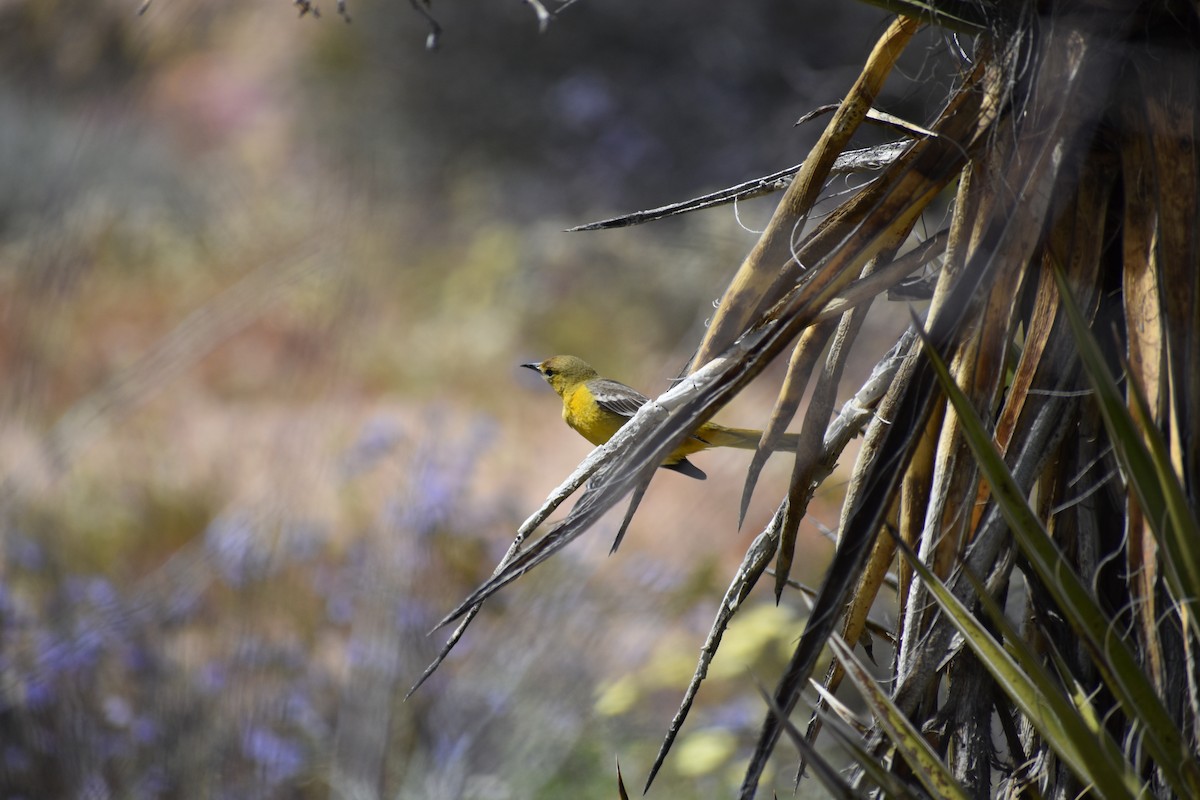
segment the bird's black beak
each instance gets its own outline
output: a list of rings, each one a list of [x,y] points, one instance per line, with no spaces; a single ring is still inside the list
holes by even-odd
[[[530,363],[523,363],[519,365],[520,367],[527,368],[539,373],[541,372],[539,363],[532,362]]]

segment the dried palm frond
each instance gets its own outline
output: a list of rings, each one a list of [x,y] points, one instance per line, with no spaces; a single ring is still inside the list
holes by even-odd
[[[788,184],[768,228],[735,275],[692,362],[693,371],[593,454],[528,522],[495,574],[446,618],[470,620],[487,598],[573,540],[625,497],[638,497],[663,457],[774,361],[790,353],[788,373],[744,488],[742,512],[773,439],[790,424],[812,375],[817,374],[788,491],[733,578],[651,775],[668,755],[727,625],[774,557],[777,599],[790,603],[786,590],[798,525],[811,498],[850,439],[865,425],[865,435],[843,506],[835,555],[789,662],[776,684],[740,794],[751,798],[782,733],[797,734],[790,717],[828,645],[836,650],[805,736],[814,741],[847,665],[875,709],[877,724],[856,748],[888,763],[888,778],[864,768],[855,787],[831,780],[841,793],[871,788],[972,797],[1034,788],[1046,797],[1073,797],[1088,785],[1098,796],[1197,796],[1200,683],[1195,662],[1200,565],[1195,509],[1200,493],[1200,8],[1193,3],[1079,0],[1070,3],[888,2],[903,15],[885,32],[815,148],[789,181],[783,173],[720,193],[719,198]],[[979,35],[970,63],[925,134],[879,162],[878,176],[812,227],[809,215],[921,19]],[[843,362],[872,299],[895,289],[938,252],[941,258],[930,306],[833,422]],[[891,569],[899,574],[900,612],[886,698],[869,686],[850,652]],[[954,185],[950,227],[914,255],[904,252],[915,224]],[[583,494],[566,519],[530,545],[524,539],[585,479]],[[1024,614],[1016,626],[1000,610],[1011,599]],[[621,222],[662,217],[660,209]]]

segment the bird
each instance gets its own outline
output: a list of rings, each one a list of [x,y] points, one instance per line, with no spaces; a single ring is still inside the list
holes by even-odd
[[[538,372],[562,399],[562,416],[568,425],[594,445],[605,444],[650,398],[618,381],[603,377],[585,361],[573,355],[557,355],[538,362],[524,363],[519,366]],[[706,473],[687,459],[689,455],[714,447],[728,447],[756,450],[763,434],[758,430],[728,427],[712,422],[706,422],[700,426],[665,458],[660,467],[700,480],[706,479]],[[798,444],[798,434],[784,434],[775,445],[776,450],[795,451]]]

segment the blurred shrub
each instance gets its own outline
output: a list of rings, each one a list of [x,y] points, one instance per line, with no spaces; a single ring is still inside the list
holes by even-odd
[[[482,487],[476,483],[495,419],[506,425],[504,449],[540,448],[553,399],[530,428],[516,362],[572,349],[616,368],[630,382],[666,379],[671,349],[702,323],[748,236],[727,211],[646,231],[564,237],[560,228],[598,213],[655,204],[791,164],[816,132],[789,128],[795,115],[842,92],[835,39],[856,50],[872,39],[877,15],[850,3],[812,9],[774,1],[752,16],[720,3],[577,2],[541,37],[522,3],[435,3],[448,31],[440,54],[422,52],[423,22],[403,4],[352,3],[355,24],[295,22],[286,6],[156,1],[143,18],[126,1],[28,0],[0,6],[0,365],[9,379],[0,395],[3,517],[0,618],[0,797],[106,796],[303,797],[369,790],[396,797],[610,797],[612,750],[639,724],[651,749],[677,697],[650,677],[663,667],[650,645],[613,648],[607,616],[619,612],[650,619],[665,594],[680,606],[719,590],[704,577],[633,600],[565,565],[548,565],[534,603],[515,593],[503,626],[477,625],[457,662],[405,705],[399,699],[435,651],[426,633],[453,598],[487,574],[533,494],[548,488],[535,455],[497,457]],[[327,417],[361,423],[360,438],[329,462],[313,454],[329,425],[287,426],[290,411],[328,404]],[[49,466],[42,462],[63,416],[82,409],[112,435]],[[592,719],[591,687],[641,661],[627,682],[637,704],[619,721]],[[256,312],[201,341],[173,334],[244,305]],[[718,734],[695,744],[694,775],[710,780],[725,751]],[[748,706],[719,696],[712,726],[754,726]],[[402,392],[445,416],[371,412]],[[304,270],[306,279],[262,288],[254,278]],[[771,643],[756,639],[746,662],[775,658]],[[820,14],[821,43],[799,41]],[[13,437],[31,439],[28,457],[10,450]],[[463,406],[488,410],[478,426]],[[299,492],[297,472],[319,475]],[[327,500],[336,511],[308,513]]]
[[[404,785],[405,763],[436,757],[436,736],[423,717],[436,704],[443,713],[470,714],[471,694],[435,700],[427,693],[404,707],[402,694],[431,654],[426,632],[436,619],[431,602],[453,584],[478,581],[490,557],[479,549],[479,531],[513,524],[507,510],[495,500],[456,505],[470,489],[479,452],[488,445],[486,424],[454,434],[431,424],[429,437],[382,419],[372,422],[343,454],[338,482],[343,493],[376,498],[357,531],[255,506],[179,510],[193,531],[181,540],[159,524],[171,517],[125,497],[97,498],[96,508],[21,502],[11,508],[2,555],[6,579],[0,601],[0,796],[327,797],[330,784],[370,784],[383,793]],[[97,534],[93,512],[110,515],[126,509],[116,538]],[[341,739],[369,741],[377,746],[374,762],[338,745]]]

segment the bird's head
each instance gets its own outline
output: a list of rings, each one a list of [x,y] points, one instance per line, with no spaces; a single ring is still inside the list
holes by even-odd
[[[560,396],[569,389],[581,383],[598,377],[598,373],[588,364],[581,359],[570,355],[557,355],[538,363],[525,363],[520,366],[534,370],[540,374]]]

